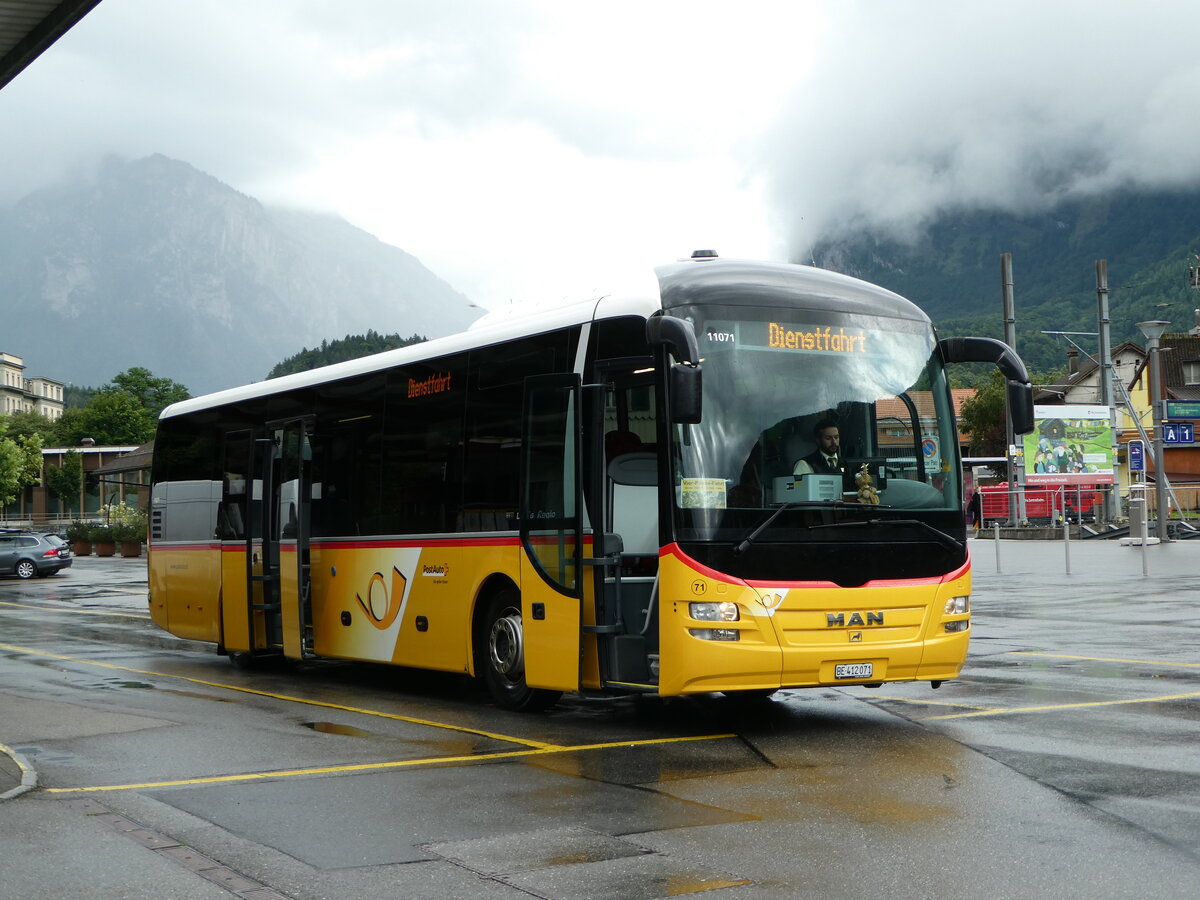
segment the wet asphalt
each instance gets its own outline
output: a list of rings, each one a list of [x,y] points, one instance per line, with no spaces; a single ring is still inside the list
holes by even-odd
[[[519,716],[496,709],[459,679],[332,663],[240,673],[199,645],[161,634],[145,621],[144,561],[86,558],[61,577],[0,584],[0,897],[438,897],[647,898],[711,893],[715,897],[1193,897],[1200,870],[1200,652],[1200,541],[1141,548],[1105,542],[974,541],[973,642],[963,677],[934,691],[927,683],[782,692],[766,704],[738,705],[716,696],[668,701],[569,699],[545,716]]]

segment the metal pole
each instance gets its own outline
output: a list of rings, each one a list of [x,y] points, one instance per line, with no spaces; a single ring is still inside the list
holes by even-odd
[[[996,572],[998,575],[1001,571],[1000,548],[1000,526],[998,521],[993,521],[993,527],[994,531],[993,535],[995,548],[995,558]]]
[[[1161,402],[1162,390],[1161,352],[1158,336],[1151,339],[1152,348],[1151,387],[1152,402],[1153,442],[1155,470],[1156,522],[1156,535],[1161,543],[1169,540],[1166,524],[1169,513],[1166,486],[1166,473],[1164,459],[1162,408]]]
[[[1065,491],[1064,494],[1064,512],[1063,516],[1064,538],[1065,574],[1071,575],[1070,554],[1070,522],[1065,510]]]
[[[1116,498],[1119,493],[1116,480],[1117,472],[1116,461],[1118,456],[1117,433],[1117,418],[1113,385],[1113,371],[1110,332],[1109,297],[1107,260],[1096,260],[1097,297],[1098,301],[1097,309],[1099,325],[1099,349],[1101,404],[1107,406],[1109,411],[1111,443],[1110,452],[1114,475],[1114,491],[1107,495],[1104,508],[1104,517],[1108,522],[1117,518]]]
[[[1011,253],[1003,253],[1000,258],[1001,268],[1002,307],[1005,343],[1015,351],[1016,345],[1015,312],[1014,289]],[[1018,525],[1025,520],[1023,497],[1018,497],[1017,480],[1018,456],[1012,452],[1016,440],[1011,413],[1006,407],[1006,452],[1009,458],[1009,525]]]

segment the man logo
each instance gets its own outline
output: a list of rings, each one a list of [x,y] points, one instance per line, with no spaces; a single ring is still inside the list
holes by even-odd
[[[862,631],[854,631],[849,633],[849,642],[862,642],[863,636]]]
[[[399,613],[406,583],[406,578],[397,568],[393,567],[390,592],[382,574],[377,572],[372,575],[368,583],[366,600],[360,595],[356,595],[356,600],[373,626],[381,630],[387,630],[395,621]]]
[[[827,627],[859,627],[884,624],[884,612],[867,612],[865,621],[862,614],[858,612],[852,612],[847,620],[847,613],[826,613]]]

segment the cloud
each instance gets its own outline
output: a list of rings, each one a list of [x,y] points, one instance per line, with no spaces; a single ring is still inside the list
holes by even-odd
[[[844,229],[867,227],[899,237],[912,236],[942,210],[991,207],[1019,211],[1045,207],[1060,199],[1130,185],[1153,187],[1193,184],[1200,180],[1200,155],[1195,153],[1200,123],[1194,115],[1200,95],[1200,66],[1183,6],[1177,3],[991,2],[938,2],[914,4],[846,3],[832,8],[809,77],[786,103],[751,164],[762,166],[795,251]]]
[[[941,210],[993,206],[1017,211],[1120,185],[1181,185],[1199,180],[1200,70],[1187,6],[1169,2],[990,0],[891,3],[820,0],[610,2],[598,7],[550,0],[260,0],[199,0],[185,5],[149,0],[106,0],[0,94],[0,138],[5,146],[0,205],[104,155],[177,157],[266,202],[331,211],[412,253],[483,305],[592,289],[603,269],[627,261],[646,265],[712,246],[723,254],[799,258],[814,240],[855,226],[912,235]]]

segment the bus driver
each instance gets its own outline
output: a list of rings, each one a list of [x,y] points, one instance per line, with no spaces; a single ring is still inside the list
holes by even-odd
[[[821,474],[842,474],[844,463],[840,450],[840,433],[838,425],[831,420],[825,419],[818,422],[814,428],[813,432],[817,447],[813,452],[797,461],[794,467],[794,475],[801,476],[812,473]]]

